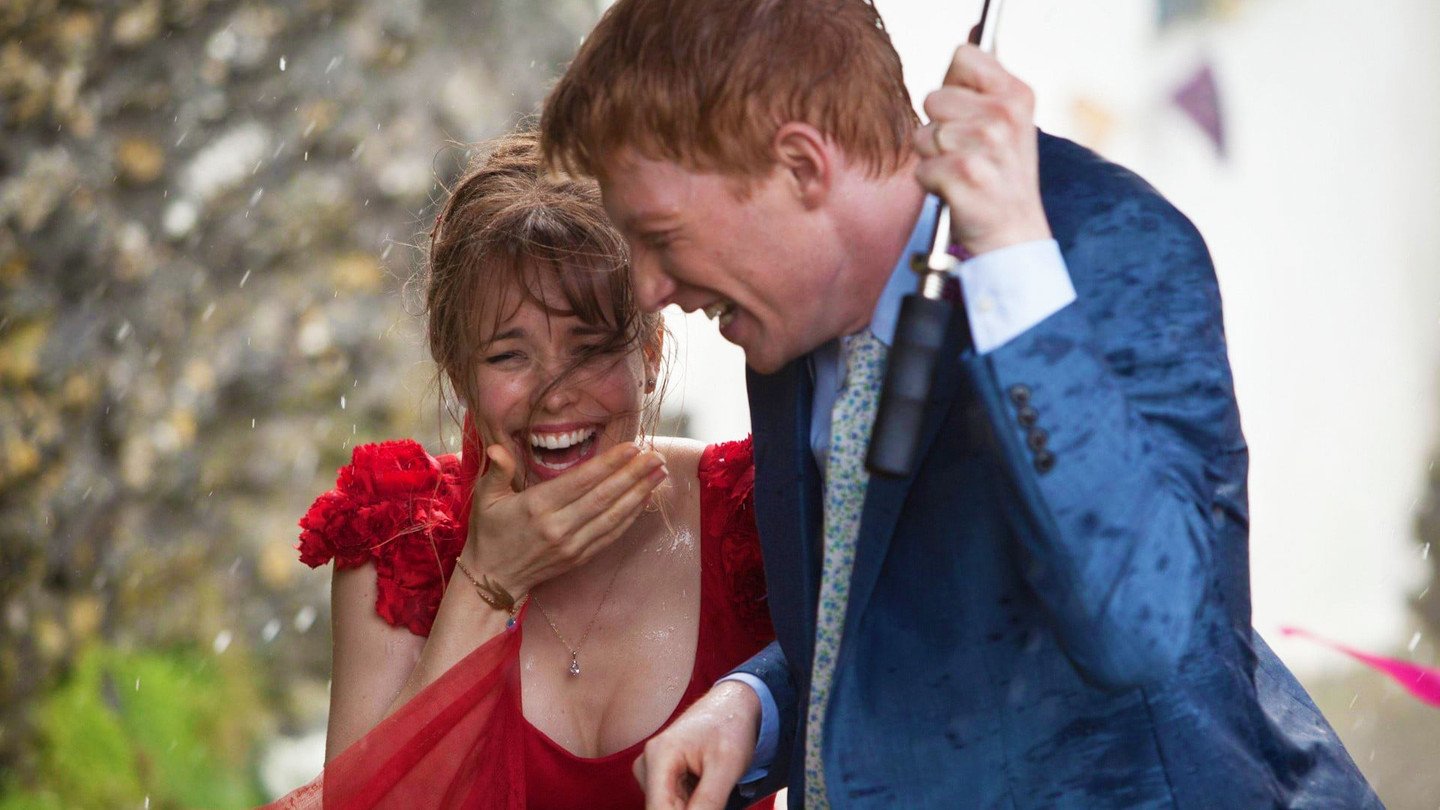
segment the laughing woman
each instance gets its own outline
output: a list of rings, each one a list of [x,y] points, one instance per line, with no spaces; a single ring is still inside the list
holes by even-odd
[[[333,561],[333,678],[325,773],[281,802],[284,806],[641,807],[644,799],[630,768],[647,740],[728,671],[771,639],[750,496],[750,442],[711,445],[651,436],[663,333],[659,316],[640,314],[630,294],[624,245],[604,216],[594,184],[545,177],[532,134],[500,139],[455,188],[431,232],[426,293],[429,347],[441,373],[466,410],[462,454],[432,457],[410,440],[363,446],[301,521],[300,559],[311,567]]]

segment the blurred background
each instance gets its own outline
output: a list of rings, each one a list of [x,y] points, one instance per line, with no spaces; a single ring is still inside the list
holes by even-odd
[[[455,448],[455,429],[438,415],[433,376],[405,290],[436,203],[468,157],[466,145],[511,128],[535,106],[606,3],[602,0],[6,0],[0,4],[0,808],[249,807],[310,779],[321,765],[329,660],[328,570],[306,570],[294,557],[295,522],[358,443],[410,435],[437,454]],[[1434,667],[1440,651],[1440,475],[1435,474],[1440,389],[1440,3],[1428,0],[1091,0],[1008,0],[1000,58],[1038,91],[1040,124],[1139,171],[1198,223],[1217,260],[1243,420],[1252,449],[1254,622],[1311,690],[1391,809],[1440,806],[1440,712],[1327,648],[1279,636],[1279,627],[1294,624],[1357,647]],[[666,413],[675,429],[711,441],[745,434],[742,358],[702,319],[675,316],[677,361]],[[981,0],[880,0],[918,106],[977,14]]]

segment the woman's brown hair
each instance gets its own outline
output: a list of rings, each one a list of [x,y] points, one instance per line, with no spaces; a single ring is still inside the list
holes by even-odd
[[[424,288],[428,344],[442,378],[466,408],[476,400],[473,388],[477,364],[486,349],[480,337],[492,333],[526,299],[553,316],[573,315],[607,334],[601,351],[623,353],[639,348],[657,359],[661,348],[661,315],[639,311],[630,286],[627,246],[609,221],[601,205],[599,189],[592,180],[549,175],[542,169],[536,133],[525,130],[490,141],[452,190],[431,231]],[[642,417],[642,432],[651,433],[658,408],[654,397]],[[549,280],[562,300],[546,300],[543,282]],[[548,384],[546,393],[578,368],[578,362]],[[517,290],[524,299],[502,301],[505,291]]]

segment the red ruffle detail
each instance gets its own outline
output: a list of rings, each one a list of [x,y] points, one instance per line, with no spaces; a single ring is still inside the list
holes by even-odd
[[[754,510],[754,483],[753,440],[748,437],[744,440],[711,445],[705,449],[698,470],[702,494],[702,530],[706,536],[721,539],[721,558],[728,586],[727,591],[736,616],[758,637],[773,638],[774,633],[769,614],[763,563]]]
[[[417,442],[402,440],[359,446],[353,451],[351,464],[339,470],[336,488],[320,496],[299,523],[302,530],[298,546],[301,561],[314,568],[334,560],[338,569],[353,568],[373,561],[377,570],[376,612],[390,624],[427,637],[465,540],[471,470],[453,455],[430,457]],[[707,538],[718,539],[728,599],[737,618],[757,638],[773,637],[753,502],[754,476],[752,442],[748,439],[706,447],[698,469],[702,495],[702,534]]]
[[[457,504],[464,489],[458,461],[452,456],[432,457],[417,443],[408,439],[356,446],[350,464],[340,469],[336,488],[320,496],[300,522],[302,532],[297,546],[302,562],[314,568],[333,560],[338,568],[353,568],[373,560],[378,572],[377,613],[392,625],[402,626],[421,636],[428,634],[465,538]]]

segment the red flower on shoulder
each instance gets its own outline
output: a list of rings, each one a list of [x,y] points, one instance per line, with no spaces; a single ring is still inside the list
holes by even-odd
[[[392,625],[407,628],[420,635],[428,635],[448,581],[465,540],[463,500],[466,495],[459,462],[453,457],[431,458],[417,442],[402,440],[357,446],[353,452],[351,463],[339,471],[337,488],[320,496],[300,522],[302,531],[298,547],[302,562],[313,567],[335,560],[337,568],[355,568],[373,560],[377,570],[376,612]]]
[[[311,567],[317,567],[334,559],[338,568],[352,568],[360,565],[370,558],[370,541],[367,535],[354,533],[351,529],[351,521],[357,507],[352,498],[337,490],[333,490],[320,495],[299,523],[302,530],[297,547],[301,562]]]
[[[705,529],[709,535],[721,537],[721,560],[728,584],[732,606],[739,618],[758,635],[774,634],[768,612],[767,589],[754,511],[754,472],[752,439],[715,445],[708,449],[700,470],[700,477],[708,495]]]
[[[362,500],[434,493],[441,480],[441,465],[414,440],[395,440],[380,443],[360,445],[353,450],[351,464],[340,471],[338,489]]]

